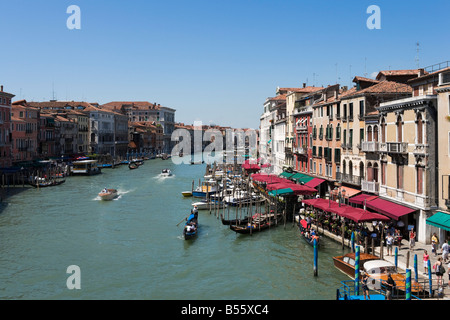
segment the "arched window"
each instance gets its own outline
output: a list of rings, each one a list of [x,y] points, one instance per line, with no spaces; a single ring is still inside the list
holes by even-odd
[[[423,124],[422,117],[420,113],[419,113],[417,117],[417,122],[416,120],[417,128],[417,144],[423,144]]]
[[[362,180],[364,177],[364,163],[362,162],[360,162],[359,167],[359,175]]]
[[[403,124],[401,116],[398,116],[397,119],[397,124],[396,122],[397,128],[397,142],[402,142],[403,138],[402,136],[403,128]]]
[[[381,121],[381,142],[384,143],[386,142],[386,121],[384,117],[383,117]]]
[[[367,131],[367,141],[372,141],[372,127],[370,126],[368,126]]]
[[[378,141],[378,126],[374,126],[373,133],[373,141],[379,142]]]
[[[374,163],[373,170],[373,174],[372,181],[377,182],[378,182],[378,164],[376,163]]]

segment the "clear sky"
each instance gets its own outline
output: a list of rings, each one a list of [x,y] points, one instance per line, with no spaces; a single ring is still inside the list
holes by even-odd
[[[299,87],[303,84],[326,86],[337,82],[349,86],[354,75],[371,77],[380,70],[395,69],[412,69],[450,60],[450,25],[448,21],[449,0],[401,1],[331,0],[327,1],[277,0],[135,0],[131,1],[99,0],[20,0],[12,1],[0,0],[0,29],[1,33],[0,56],[0,83],[18,99],[40,101],[52,99],[106,103],[112,101],[150,101],[176,109],[176,121],[192,124],[196,120],[225,126],[257,128],[265,99],[275,95],[276,87]],[[69,30],[65,22],[71,15],[65,12],[70,5],[78,5],[81,11],[81,30]],[[381,10],[381,30],[369,30],[365,22],[372,15],[365,12],[370,5],[378,5]]]

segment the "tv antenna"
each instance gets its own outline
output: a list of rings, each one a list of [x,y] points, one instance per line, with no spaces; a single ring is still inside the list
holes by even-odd
[[[418,41],[416,44],[416,52],[417,52],[415,60],[416,62],[417,68],[419,68],[419,63],[420,61],[419,56],[420,48],[420,44]]]

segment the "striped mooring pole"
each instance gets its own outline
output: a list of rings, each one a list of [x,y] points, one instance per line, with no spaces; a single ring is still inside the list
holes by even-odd
[[[406,300],[411,300],[411,271],[410,269],[406,269]]]
[[[355,236],[353,231],[351,234],[351,246],[352,252],[355,252]]]
[[[395,267],[397,270],[398,266],[398,247],[395,247],[395,253],[394,251],[395,261]]]
[[[417,254],[415,254],[414,257],[414,267],[415,277],[415,281],[418,282],[418,267]]]
[[[432,278],[431,263],[429,259],[427,262],[428,273],[429,283],[429,297],[431,298],[433,296],[432,283]]]
[[[318,250],[317,241],[318,240],[314,239],[314,276],[317,277],[318,275]]]
[[[360,246],[356,246],[355,251],[355,295],[359,295],[359,288],[360,276],[359,278],[360,270]]]

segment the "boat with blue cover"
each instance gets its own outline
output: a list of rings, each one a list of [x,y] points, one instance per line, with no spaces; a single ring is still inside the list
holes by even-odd
[[[197,236],[198,230],[198,211],[193,210],[191,214],[188,218],[183,230],[183,236],[185,240],[188,240],[193,238]]]

